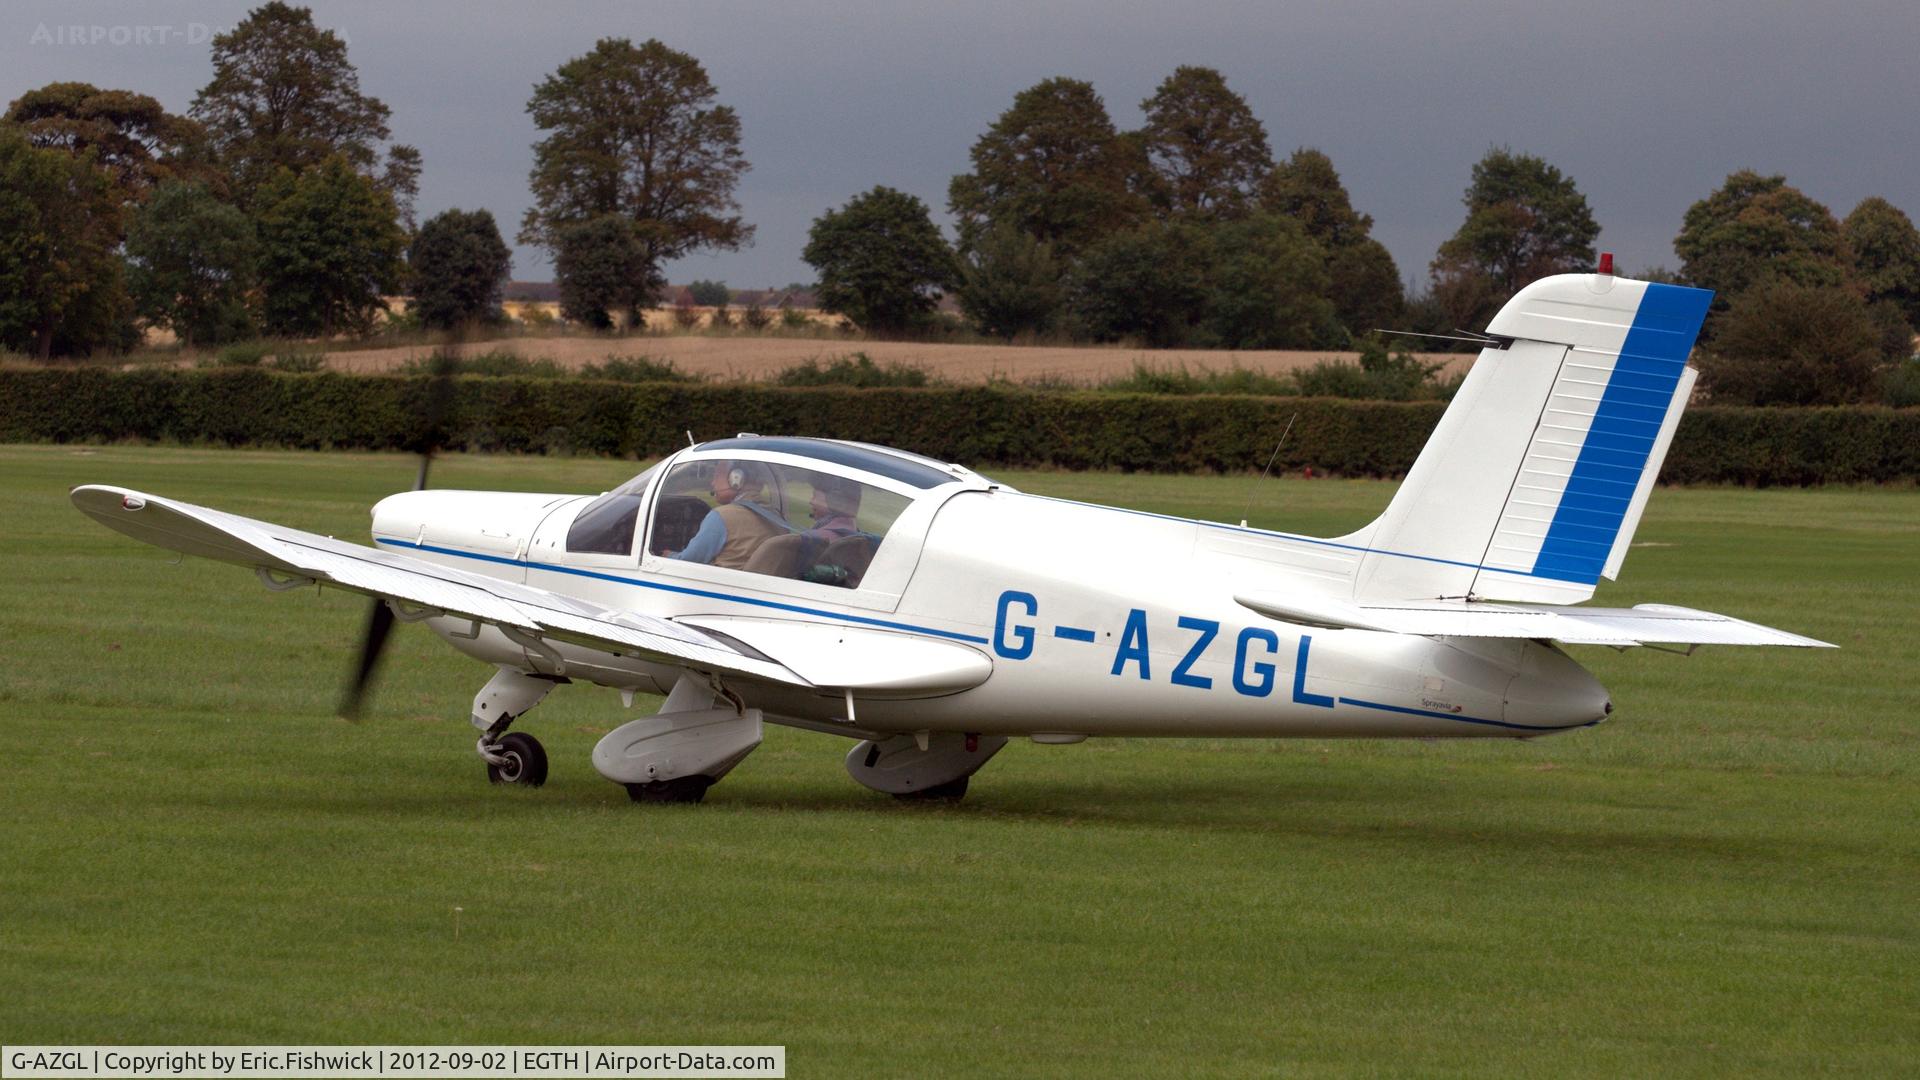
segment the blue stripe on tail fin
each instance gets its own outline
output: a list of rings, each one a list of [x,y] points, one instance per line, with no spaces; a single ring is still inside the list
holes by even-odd
[[[1625,518],[1713,295],[1711,291],[1654,283],[1648,284],[1532,571],[1537,576],[1585,584],[1597,583]]]

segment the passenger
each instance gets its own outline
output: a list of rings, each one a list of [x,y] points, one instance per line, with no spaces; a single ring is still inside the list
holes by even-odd
[[[815,526],[801,534],[807,540],[796,575],[800,580],[845,587],[851,584],[848,568],[841,565],[823,564],[819,561],[836,541],[863,534],[857,519],[863,489],[859,483],[844,478],[815,474],[810,510]],[[869,549],[865,558],[872,557]]]
[[[669,558],[743,570],[756,549],[769,538],[794,532],[793,528],[778,514],[760,503],[766,485],[762,469],[750,463],[720,461],[715,463],[708,485],[717,505],[706,514],[694,536],[682,551],[668,554]]]
[[[861,484],[842,478],[816,474],[809,508],[815,525],[804,534],[825,544],[861,532],[857,519],[861,497]]]

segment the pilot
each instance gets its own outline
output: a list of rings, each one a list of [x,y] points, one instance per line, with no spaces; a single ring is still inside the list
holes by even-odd
[[[707,513],[695,534],[684,549],[668,556],[675,559],[743,570],[757,548],[768,539],[795,531],[780,515],[760,503],[766,485],[762,468],[746,462],[719,461],[714,464],[708,487],[718,505]]]

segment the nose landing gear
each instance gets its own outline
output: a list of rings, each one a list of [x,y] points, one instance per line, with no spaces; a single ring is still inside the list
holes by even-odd
[[[490,745],[484,737],[478,745],[479,754],[487,763],[486,769],[489,782],[497,784],[515,784],[530,787],[540,787],[548,777],[548,760],[544,748],[533,736],[518,732],[506,734]]]
[[[516,719],[543,699],[555,683],[555,678],[532,675],[502,666],[475,697],[472,710],[472,722],[482,733],[475,750],[486,764],[489,783],[540,787],[548,778],[548,758],[542,745],[531,735],[506,730]]]

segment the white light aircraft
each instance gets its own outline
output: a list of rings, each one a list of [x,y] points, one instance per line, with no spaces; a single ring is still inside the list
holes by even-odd
[[[373,507],[372,548],[114,486],[76,487],[75,506],[104,525],[154,545],[250,567],[269,589],[324,585],[376,597],[354,707],[393,619],[422,622],[455,648],[497,668],[470,708],[480,753],[494,782],[540,785],[548,774],[544,749],[514,726],[558,683],[590,682],[633,694],[665,694],[660,712],[616,728],[593,749],[593,765],[640,801],[697,801],[761,742],[764,721],[860,740],[845,757],[848,773],[869,788],[905,797],[954,798],[1011,737],[1070,744],[1094,736],[1529,738],[1600,723],[1613,711],[1608,692],[1559,646],[1826,645],[1726,616],[1660,604],[1604,610],[1578,606],[1618,572],[1695,379],[1687,360],[1712,294],[1601,273],[1553,276],[1522,289],[1487,326],[1488,344],[1383,515],[1354,534],[1329,539],[1096,506],[1022,493],[960,466],[852,441],[746,435],[690,446],[600,497],[422,490],[390,496]]]

